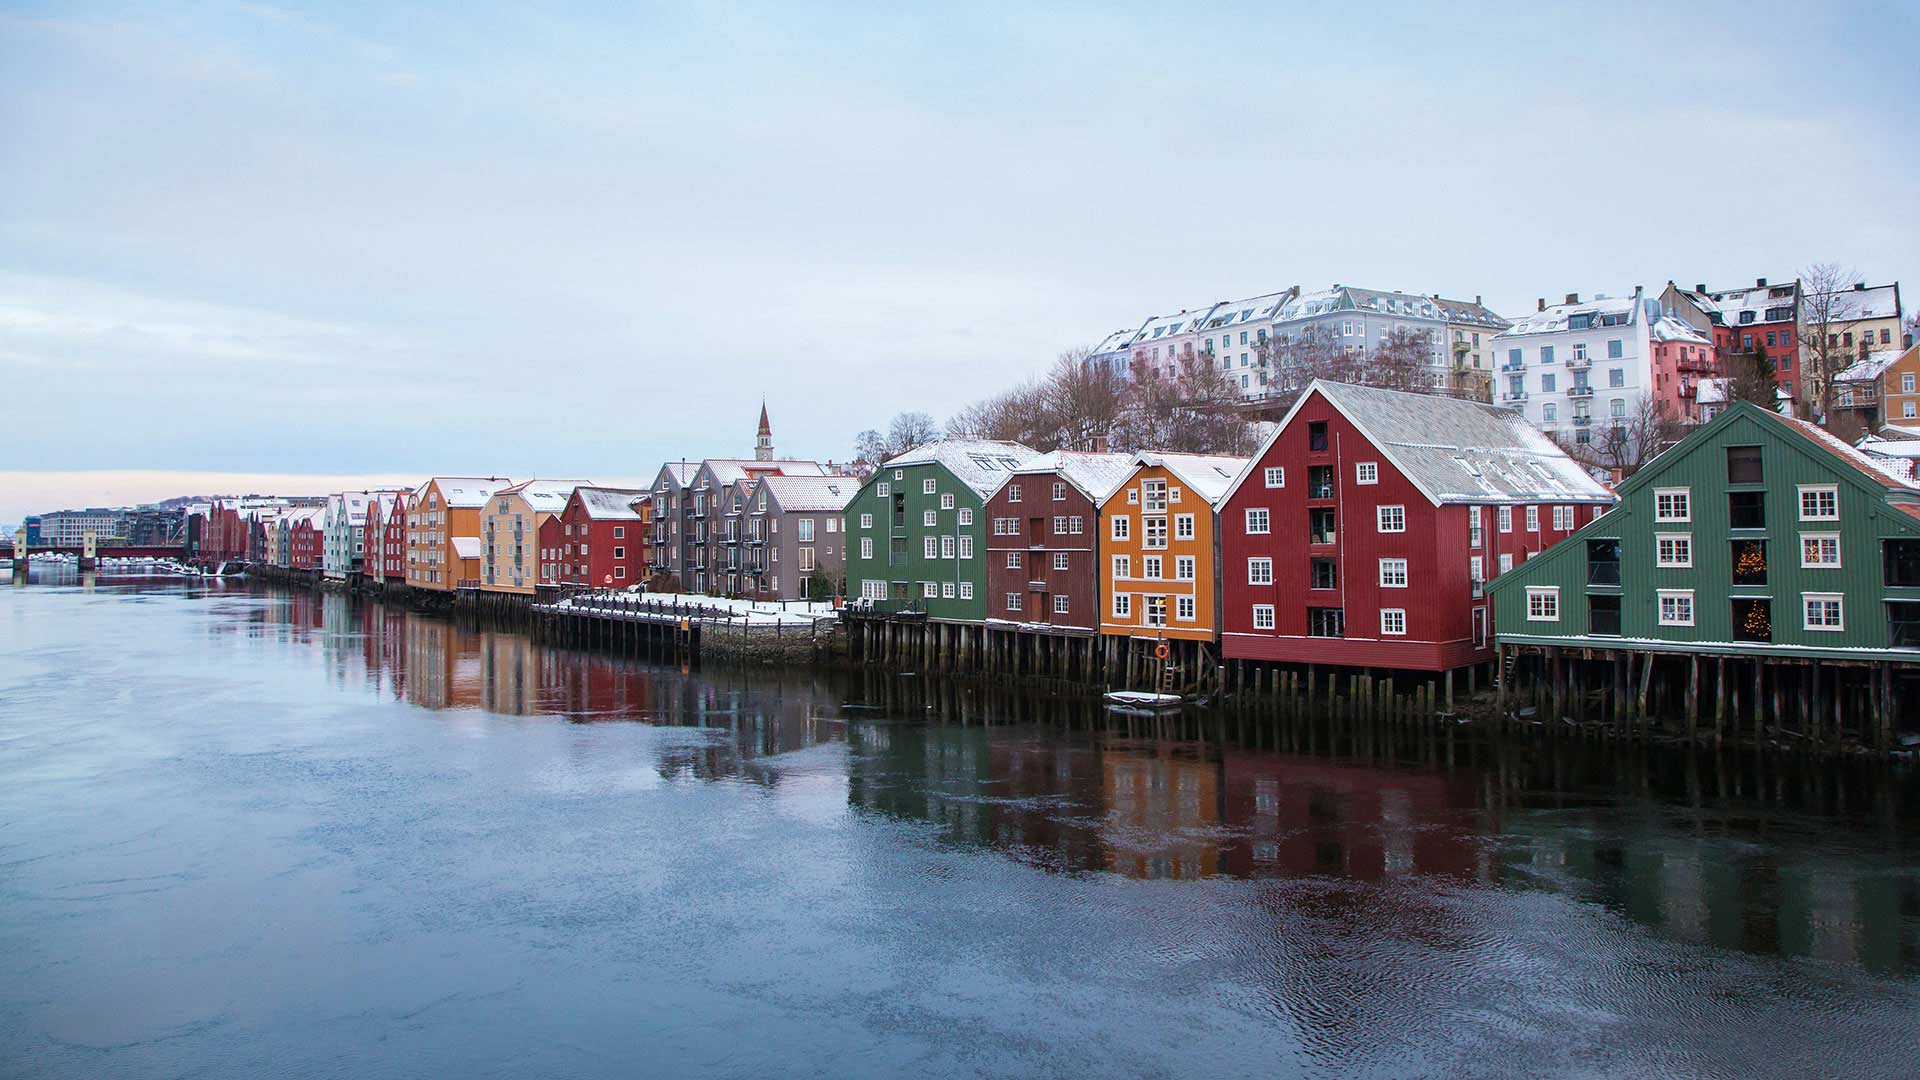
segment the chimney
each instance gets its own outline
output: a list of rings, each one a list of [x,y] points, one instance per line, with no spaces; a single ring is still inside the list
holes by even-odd
[[[1705,294],[1707,290],[1704,284],[1696,284],[1694,291],[1699,294]]]
[[[1537,311],[1544,312],[1545,303],[1544,298],[1537,298]]]
[[[1855,291],[1864,291],[1866,288],[1864,281],[1855,283],[1853,287]]]
[[[1579,293],[1566,293],[1565,303],[1569,305],[1574,305],[1580,303]]]
[[[1766,287],[1768,283],[1766,278],[1756,278],[1756,287]]]
[[[1484,306],[1482,294],[1476,294],[1475,301],[1476,306]]]

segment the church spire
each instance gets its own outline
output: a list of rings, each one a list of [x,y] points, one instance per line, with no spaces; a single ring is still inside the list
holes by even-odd
[[[774,453],[770,423],[765,402],[763,398],[755,446],[755,459],[761,461],[773,461]]]

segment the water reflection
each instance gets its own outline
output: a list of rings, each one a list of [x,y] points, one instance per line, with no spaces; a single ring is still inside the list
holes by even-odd
[[[1813,762],[1747,753],[1702,757],[1578,742],[1517,745],[1346,729],[1342,724],[1217,714],[1161,725],[1109,716],[1083,697],[865,673],[853,675],[684,671],[536,644],[520,633],[464,625],[336,595],[253,593],[216,632],[243,631],[300,650],[319,645],[332,681],[421,707],[595,723],[633,721],[697,729],[700,738],[668,744],[652,766],[661,777],[808,785],[844,795],[849,810],[935,826],[943,843],[990,850],[1057,872],[1177,880],[1215,878],[1301,880],[1388,887],[1389,893],[1331,890],[1316,900],[1354,918],[1393,918],[1445,940],[1473,929],[1457,925],[1458,897],[1491,890],[1557,893],[1617,914],[1675,941],[1758,954],[1819,958],[1898,976],[1920,972],[1920,861],[1915,854],[1916,792],[1907,775],[1836,761]],[[828,757],[794,755],[823,745],[845,751]]]

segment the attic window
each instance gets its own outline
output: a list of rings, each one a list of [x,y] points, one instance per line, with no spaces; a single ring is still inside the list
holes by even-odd
[[[1455,460],[1471,475],[1475,477],[1482,477],[1481,469],[1472,461],[1468,458],[1464,456],[1456,456]]]

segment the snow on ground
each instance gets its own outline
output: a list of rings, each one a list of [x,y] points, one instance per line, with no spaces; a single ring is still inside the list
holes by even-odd
[[[675,618],[689,618],[696,622],[711,620],[738,626],[745,620],[746,626],[810,626],[818,620],[837,618],[839,611],[829,602],[795,601],[758,601],[689,594],[596,593],[577,596],[559,601],[553,606],[558,610],[625,612]]]

